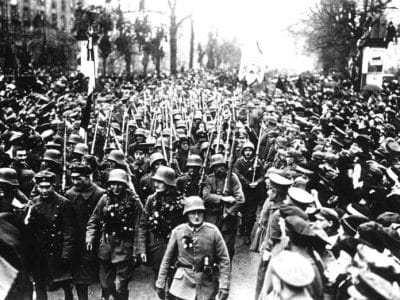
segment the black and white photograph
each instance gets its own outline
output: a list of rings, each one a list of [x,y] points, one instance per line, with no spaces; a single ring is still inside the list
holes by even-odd
[[[400,300],[400,42],[400,0],[0,0],[0,300]]]

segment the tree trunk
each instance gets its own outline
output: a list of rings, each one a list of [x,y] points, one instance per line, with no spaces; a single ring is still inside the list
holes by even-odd
[[[158,77],[160,77],[160,70],[161,60],[161,56],[162,50],[158,50],[157,56],[156,59],[155,66],[156,72]]]
[[[103,71],[102,69],[103,76],[106,76],[106,72],[107,60],[107,56],[103,56],[103,60],[102,65]]]
[[[147,77],[147,72],[149,60],[149,54],[145,52],[143,56],[142,62],[143,66],[143,73],[144,77]]]
[[[126,54],[125,55],[126,71],[126,75],[129,76],[130,76],[131,72],[131,55],[132,54],[128,53]]]
[[[194,29],[193,18],[191,18],[191,30],[190,45],[189,62],[189,69],[193,69],[194,49],[194,38],[195,40],[194,33]]]
[[[170,73],[174,76],[177,72],[177,30],[176,17],[174,13],[172,13],[170,19]]]

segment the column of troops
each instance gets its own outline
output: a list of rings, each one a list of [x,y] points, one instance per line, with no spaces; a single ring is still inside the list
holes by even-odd
[[[16,86],[11,80],[0,84],[0,266],[0,299],[47,299],[48,291],[63,290],[65,299],[73,299],[74,288],[79,300],[89,299],[88,286],[100,282],[102,299],[129,299],[129,282],[134,279],[134,270],[141,264],[152,267],[154,287],[159,299],[229,299],[231,268],[237,244],[242,243],[251,251],[260,253],[254,299],[400,299],[400,149],[399,84],[394,80],[384,84],[383,88],[356,93],[345,80],[332,89],[312,77],[301,77],[296,81],[279,79],[275,89],[258,91],[220,73],[190,72],[179,76],[130,81],[119,78],[103,78],[89,101],[77,77],[61,74],[38,79],[35,86]]]

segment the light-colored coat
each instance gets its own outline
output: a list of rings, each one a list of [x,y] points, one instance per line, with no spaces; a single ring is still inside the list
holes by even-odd
[[[214,299],[219,289],[229,290],[230,274],[230,261],[226,245],[220,232],[216,226],[205,222],[199,228],[193,229],[187,224],[182,224],[176,227],[172,232],[161,266],[156,284],[157,288],[165,288],[166,283],[170,266],[177,261],[181,264],[187,266],[201,266],[205,256],[209,257],[211,263],[216,263],[220,270],[210,276],[199,270],[195,271],[186,267],[178,267],[174,275],[172,283],[169,292],[176,297],[188,300],[199,300]],[[183,240],[185,235],[193,238],[193,246],[185,249]]]

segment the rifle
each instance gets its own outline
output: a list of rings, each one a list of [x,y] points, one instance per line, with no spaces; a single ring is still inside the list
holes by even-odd
[[[259,155],[260,146],[261,142],[261,137],[263,132],[263,128],[261,126],[260,129],[258,139],[256,151],[254,159],[253,167],[252,182],[253,184],[255,180],[255,179],[257,163]]]
[[[67,142],[67,128],[66,121],[64,121],[64,132],[63,151],[63,166],[62,177],[61,188],[62,192],[65,192],[66,190],[66,181],[67,165],[66,160]]]
[[[229,140],[231,133],[232,129],[231,131],[231,116],[228,121],[228,128],[225,145],[225,161],[229,160],[228,159]]]
[[[109,113],[109,114],[107,126],[107,130],[106,134],[105,141],[103,149],[104,153],[107,148],[108,141],[110,133],[111,123],[112,114],[113,110],[113,106],[112,105]]]
[[[202,191],[204,186],[205,176],[205,172],[207,165],[209,154],[211,146],[211,142],[209,142],[209,144],[207,148],[206,154],[204,158],[203,164],[201,167],[200,173],[199,188],[199,195],[202,195]]]
[[[228,171],[225,179],[223,191],[223,195],[228,195],[230,184],[231,179],[233,170],[233,163],[235,148],[236,137],[236,133],[234,130],[233,134],[233,138],[231,147],[230,152],[228,163]]]
[[[93,155],[94,153],[95,148],[95,144],[97,136],[97,134],[99,123],[100,118],[97,118],[96,125],[95,124],[95,129],[93,138],[92,145],[90,153],[91,154]]]

